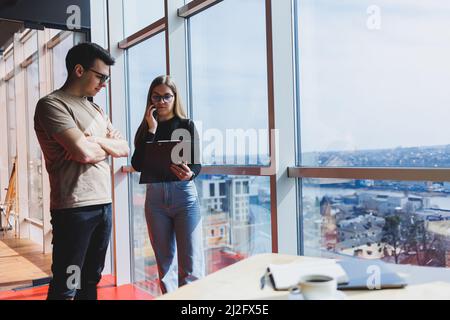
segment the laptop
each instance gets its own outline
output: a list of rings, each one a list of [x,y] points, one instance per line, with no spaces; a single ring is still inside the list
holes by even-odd
[[[349,282],[338,284],[338,290],[358,290],[379,289],[402,288],[406,286],[407,284],[406,280],[389,268],[389,264],[379,260],[367,260],[351,258],[349,259],[344,259],[336,262],[342,266],[348,276]]]
[[[180,161],[185,161],[189,164],[192,163],[181,154],[176,152],[183,147],[180,140],[160,140],[162,141],[146,142],[145,149],[145,160],[140,179],[140,183],[152,183],[174,181],[179,181],[179,179],[170,169],[170,164]],[[172,159],[172,151],[174,151],[174,159]],[[180,147],[176,150],[173,150],[176,146]]]

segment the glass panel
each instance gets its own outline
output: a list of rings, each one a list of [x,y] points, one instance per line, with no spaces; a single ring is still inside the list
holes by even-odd
[[[28,141],[28,180],[29,212],[30,218],[41,220],[43,220],[43,195],[42,172],[42,161],[41,150],[34,131],[34,114],[36,105],[39,98],[39,70],[38,59],[35,59],[32,64],[27,67],[26,72],[26,94],[27,112],[28,110],[27,119],[28,123],[27,127]]]
[[[226,184],[224,183],[220,183],[219,186],[220,190],[220,194],[218,195],[223,196],[226,194]]]
[[[243,186],[244,194],[249,194],[249,183],[246,181],[244,181]]]
[[[208,274],[254,254],[272,252],[271,237],[270,186],[270,177],[211,175],[200,175],[195,181],[201,205],[201,211],[203,218],[203,227],[206,270]],[[242,195],[236,191],[237,182],[246,183],[250,186],[250,193]],[[210,193],[210,184],[217,186],[216,191],[222,184],[225,189],[224,194],[214,195]]]
[[[51,39],[59,33],[62,31],[58,29],[53,29],[49,28],[50,38]]]
[[[157,21],[165,16],[164,5],[164,0],[123,0],[124,26],[125,38],[133,34],[151,24]]]
[[[17,147],[16,118],[15,95],[15,81],[13,77],[7,81],[7,110],[8,142],[8,174],[10,177],[12,170],[13,164],[17,155]]]
[[[27,58],[37,51],[38,44],[37,39],[37,31],[33,31],[32,30],[33,34],[30,39],[27,40],[24,44],[23,51],[24,49],[24,56],[25,60]]]
[[[65,63],[65,59],[68,51],[73,47],[74,43],[74,37],[72,33],[71,35],[66,38],[60,43],[53,48],[53,53],[52,57],[53,61],[53,89],[55,90],[60,88],[65,82],[67,78],[67,71]]]
[[[128,81],[129,134],[130,148],[134,152],[134,136],[143,118],[146,105],[148,90],[153,79],[158,76],[166,73],[165,42],[165,37],[163,32],[140,44],[131,48],[127,51]],[[132,216],[133,257],[134,267],[133,273],[134,277],[134,281],[137,285],[155,295],[160,294],[156,264],[153,251],[150,244],[144,212],[145,185],[139,185],[139,174],[132,174],[130,190],[132,202],[131,208]]]
[[[194,119],[200,123],[199,128],[200,139],[203,143],[203,164],[253,165],[269,165],[268,146],[268,106],[265,16],[265,1],[257,0],[229,0],[224,1],[189,19],[191,71],[191,101]]]
[[[393,181],[314,179],[303,179],[302,195],[304,244],[305,255],[324,256],[331,254],[343,256],[352,256],[367,259],[379,259],[390,263],[418,265],[432,267],[450,267],[450,182],[439,183],[424,181]]]
[[[298,18],[300,117],[302,157],[301,165],[314,166],[377,166],[450,167],[449,146],[448,138],[450,131],[447,121],[450,98],[447,85],[450,81],[450,44],[447,40],[450,27],[450,7],[439,0],[421,1],[397,1],[381,0],[375,5],[370,0],[346,0],[345,4],[323,0],[298,0]]]
[[[14,56],[12,53],[5,61],[5,65],[6,71],[5,69],[6,74],[10,73],[13,70],[14,66]]]

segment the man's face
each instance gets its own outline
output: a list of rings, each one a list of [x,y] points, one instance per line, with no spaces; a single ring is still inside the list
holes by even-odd
[[[84,91],[84,95],[88,97],[94,97],[102,88],[106,87],[107,82],[103,81],[105,77],[103,76],[109,76],[109,66],[105,64],[102,60],[96,59],[92,67],[88,69],[84,69],[82,76],[80,78],[81,84]]]

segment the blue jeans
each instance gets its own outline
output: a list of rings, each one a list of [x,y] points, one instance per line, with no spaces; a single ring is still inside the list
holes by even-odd
[[[111,213],[111,204],[105,204],[76,208],[55,210],[51,210],[51,222],[53,229],[53,237],[52,268],[53,278],[50,283],[47,300],[64,300],[74,298],[78,300],[97,300],[97,285],[100,281],[111,233],[112,220]]]
[[[170,292],[183,285],[198,279],[204,276],[204,256],[202,242],[202,223],[197,192],[194,181],[177,181],[173,182],[151,183],[147,185],[145,208],[146,219],[151,243],[154,251],[158,269],[161,291],[165,293]]]

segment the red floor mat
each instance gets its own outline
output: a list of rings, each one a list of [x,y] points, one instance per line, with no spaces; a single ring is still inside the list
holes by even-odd
[[[98,287],[98,300],[153,300],[155,297],[130,284],[117,287],[114,286],[114,277],[110,275],[102,276],[102,279]],[[45,300],[47,296],[48,286],[39,287],[21,290],[0,292],[0,300]]]

